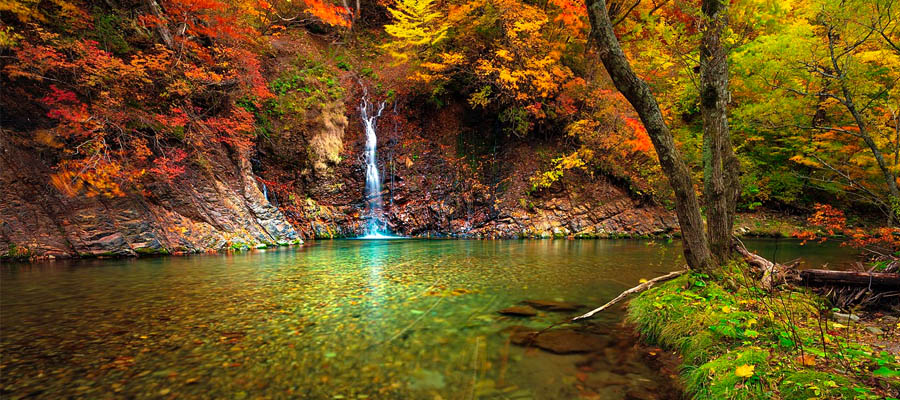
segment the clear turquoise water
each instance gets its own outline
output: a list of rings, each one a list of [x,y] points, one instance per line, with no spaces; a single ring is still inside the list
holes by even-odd
[[[282,398],[563,399],[580,397],[623,398],[629,390],[649,390],[664,398],[671,394],[655,365],[636,349],[621,326],[621,309],[603,314],[594,323],[594,328],[609,335],[611,345],[599,355],[555,355],[509,344],[509,327],[520,325],[541,328],[572,315],[544,312],[530,319],[502,316],[495,311],[528,299],[551,299],[598,306],[637,282],[675,269],[681,263],[678,243],[596,240],[492,241],[438,240],[343,241],[316,242],[300,248],[219,255],[1,265],[0,276],[0,392],[4,398]],[[757,241],[748,244],[768,256],[777,246],[780,261],[804,255],[811,266],[848,259],[848,250],[829,244],[798,247],[796,242]],[[595,368],[580,376],[576,365],[592,356]]]

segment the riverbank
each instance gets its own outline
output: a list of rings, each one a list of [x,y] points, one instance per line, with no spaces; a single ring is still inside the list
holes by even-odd
[[[218,246],[205,249],[192,249],[177,248],[170,251],[163,249],[153,252],[140,251],[127,255],[111,253],[49,254],[32,251],[31,247],[21,247],[14,245],[4,248],[0,246],[0,262],[35,262],[58,259],[97,259],[138,258],[170,256],[241,254],[263,251],[284,250],[329,242],[333,239],[303,241],[296,239],[289,242],[280,242],[275,244],[236,242],[223,242]],[[755,251],[779,262],[786,262],[799,259],[808,267],[821,268],[825,267],[841,269],[858,259],[857,254],[852,248],[842,246],[836,241],[802,243],[799,239],[785,239],[758,237],[746,237],[742,240]],[[663,236],[623,235],[602,237],[590,236],[569,236],[562,238],[523,237],[517,240],[496,240],[472,239],[453,237],[411,237],[404,240],[483,240],[487,242],[502,241],[525,241],[565,243],[586,242],[605,242],[632,241],[656,248],[677,245],[679,240],[676,234]],[[335,240],[354,240],[351,238]]]
[[[720,280],[701,274],[690,274],[661,285],[636,297],[628,307],[628,320],[633,323],[646,341],[676,352],[683,360],[681,376],[687,395],[697,399],[797,399],[820,398],[868,399],[896,398],[900,395],[900,348],[897,344],[900,330],[896,316],[870,314],[861,318],[831,308],[823,298],[803,289],[784,290],[771,294],[760,289],[751,278],[741,272],[741,266],[734,264]]]

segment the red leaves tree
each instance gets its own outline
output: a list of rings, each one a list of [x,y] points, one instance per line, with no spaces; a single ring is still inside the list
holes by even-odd
[[[243,157],[253,147],[256,136],[254,110],[272,95],[262,74],[260,57],[265,39],[259,32],[260,22],[267,16],[275,18],[277,7],[291,3],[286,1],[223,0],[146,0],[144,12],[132,21],[158,34],[159,43],[134,45],[125,53],[113,54],[103,49],[87,34],[94,23],[91,12],[78,3],[68,3],[65,13],[37,7],[21,17],[13,32],[21,38],[12,50],[16,57],[2,69],[7,84],[19,86],[26,93],[41,93],[28,100],[47,111],[45,116],[55,125],[38,135],[59,150],[59,160],[50,182],[64,194],[120,196],[131,190],[138,190],[150,180],[174,180],[186,172],[192,159],[216,143],[224,144]],[[315,0],[305,0],[292,7],[327,24],[348,27],[349,12],[342,8]],[[70,15],[78,15],[78,24],[71,22]]]

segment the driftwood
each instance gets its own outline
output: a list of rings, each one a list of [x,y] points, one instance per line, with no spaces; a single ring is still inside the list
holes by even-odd
[[[762,272],[762,276],[760,280],[762,287],[768,290],[772,290],[776,286],[776,282],[782,279],[790,268],[780,264],[775,263],[763,257],[749,251],[737,237],[733,237],[733,245],[734,249],[751,267],[755,267]]]
[[[587,313],[572,319],[571,322],[589,318],[598,313],[625,299],[628,295],[645,291],[657,283],[664,282],[673,279],[686,273],[689,270],[681,270],[668,273],[668,274],[651,279],[623,292],[615,298],[603,305]]]
[[[811,286],[836,285],[866,287],[874,289],[877,288],[900,290],[900,273],[867,272],[853,271],[840,271],[816,269],[800,270],[801,281],[804,285]]]

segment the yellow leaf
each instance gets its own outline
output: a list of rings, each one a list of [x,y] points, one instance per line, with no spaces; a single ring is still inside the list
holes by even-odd
[[[643,278],[639,280],[639,283],[644,283],[648,281],[648,280]]]
[[[722,309],[722,311],[726,313],[730,313],[732,310],[730,306],[723,306]]]
[[[797,356],[797,360],[801,365],[806,366],[815,366],[816,364],[816,360],[814,355],[809,354],[805,354],[805,355],[798,357]]]
[[[735,373],[738,377],[750,377],[754,375],[755,366],[753,365],[744,364],[736,368]]]

